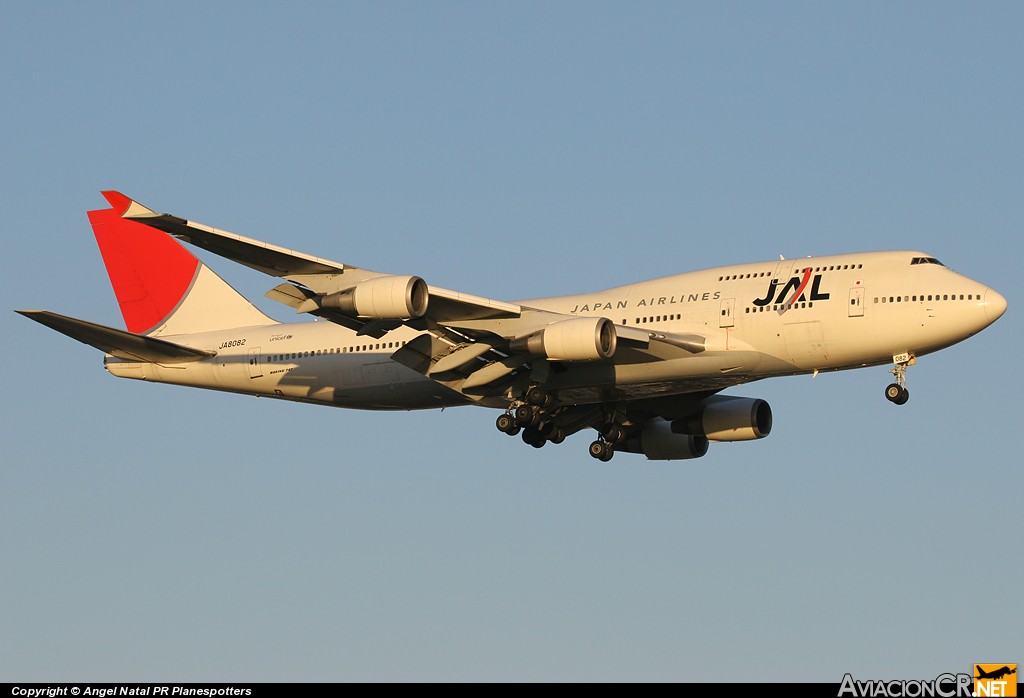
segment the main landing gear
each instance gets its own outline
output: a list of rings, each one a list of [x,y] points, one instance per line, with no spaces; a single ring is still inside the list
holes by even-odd
[[[592,415],[571,406],[561,405],[554,396],[535,385],[513,400],[507,410],[496,418],[495,425],[498,430],[510,436],[520,435],[525,444],[540,448],[548,443],[561,444],[567,436],[587,426],[597,427],[601,436],[589,446],[590,456],[605,462],[611,460],[617,447],[625,443],[626,438],[625,415],[614,413],[602,413],[595,407]]]
[[[610,461],[613,457],[616,444],[622,442],[625,438],[625,431],[622,426],[612,423],[605,427],[601,433],[601,437],[590,444],[589,453],[594,458],[606,462]]]
[[[522,434],[521,438],[526,443],[536,448],[541,448],[548,442],[558,444],[565,440],[565,434],[555,423],[549,411],[544,408],[555,403],[550,395],[537,387],[533,387],[526,394],[526,402],[521,402],[509,411],[498,416],[496,422],[496,429],[511,436]]]
[[[894,356],[895,367],[888,371],[894,375],[896,381],[885,388],[885,397],[891,402],[897,405],[904,405],[909,399],[909,391],[906,387],[906,372],[908,368],[916,363],[916,358],[910,354],[902,354]]]

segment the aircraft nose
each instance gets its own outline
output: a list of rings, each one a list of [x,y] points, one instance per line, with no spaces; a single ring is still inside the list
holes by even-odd
[[[1004,314],[1007,308],[1007,301],[1003,296],[992,288],[988,288],[985,293],[984,300],[985,313],[988,318],[990,323],[995,321]]]

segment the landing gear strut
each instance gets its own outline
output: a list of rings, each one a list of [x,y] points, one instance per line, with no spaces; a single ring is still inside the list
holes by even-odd
[[[894,356],[895,367],[888,371],[894,375],[896,381],[885,388],[885,395],[887,399],[897,405],[904,405],[909,399],[909,391],[906,387],[906,372],[908,367],[916,363],[916,358],[909,354],[903,354]]]

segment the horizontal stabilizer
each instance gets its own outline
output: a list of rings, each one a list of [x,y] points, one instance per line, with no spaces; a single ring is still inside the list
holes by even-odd
[[[41,310],[19,310],[18,313],[70,337],[121,359],[153,363],[182,363],[195,361],[216,355],[216,352],[197,349],[155,338],[137,334]]]

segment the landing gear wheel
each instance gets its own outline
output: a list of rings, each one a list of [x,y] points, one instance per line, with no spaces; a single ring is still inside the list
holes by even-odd
[[[545,391],[539,387],[535,386],[529,389],[526,394],[526,401],[530,404],[539,407],[547,406],[552,400],[551,396]]]
[[[904,405],[909,399],[909,390],[906,388],[894,382],[885,388],[885,395],[887,399],[897,405]]]
[[[525,427],[531,424],[534,420],[536,416],[536,410],[530,405],[523,404],[515,408],[514,415],[514,419],[517,426]]]
[[[512,415],[505,413],[498,416],[495,423],[498,430],[507,434],[512,435],[512,430],[516,430],[517,433],[519,428],[518,428]]]
[[[903,388],[897,383],[892,383],[885,388],[885,396],[890,402],[897,403],[903,392]]]
[[[549,441],[554,444],[560,444],[564,441],[566,437],[564,433],[560,428],[556,428],[548,438]]]
[[[522,436],[522,440],[535,448],[540,448],[544,446],[546,442],[545,437],[541,434],[539,430],[533,427],[528,427],[523,430]]]
[[[613,424],[604,429],[606,430],[602,432],[602,435],[606,441],[612,444],[620,442],[625,436],[625,432],[621,426]]]
[[[606,462],[610,461],[614,454],[614,449],[612,444],[601,440],[596,440],[589,445],[589,454],[594,458]]]

